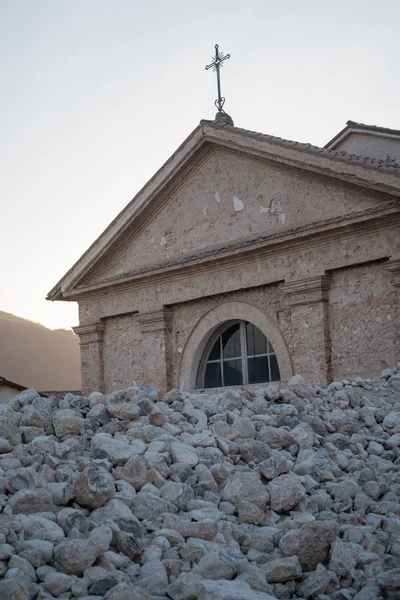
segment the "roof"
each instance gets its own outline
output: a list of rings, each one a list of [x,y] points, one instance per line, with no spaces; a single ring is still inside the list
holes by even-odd
[[[7,385],[11,387],[13,387],[21,391],[28,389],[28,388],[19,384],[6,379],[6,378],[0,376],[0,385]]]
[[[84,396],[80,390],[67,390],[65,391],[42,391],[38,392],[41,396],[46,397],[53,396],[60,399],[64,398],[66,394],[70,393],[76,396]],[[11,381],[4,377],[0,376],[0,385],[7,385],[15,388],[21,391],[28,389],[27,387]]]
[[[379,126],[374,125],[370,125],[350,120],[348,120],[346,124],[354,129],[358,129],[368,131],[372,131],[378,133],[382,133],[395,136],[400,136],[400,130],[396,129]]]
[[[346,163],[350,165],[357,165],[382,172],[400,174],[400,164],[393,160],[390,161],[377,159],[370,157],[363,157],[343,151],[337,151],[328,147],[330,142],[322,148],[313,144],[293,141],[240,128],[235,127],[236,130],[248,135],[256,137],[258,139],[264,139],[270,143],[279,145],[288,148],[293,148],[300,151],[325,157],[329,159]],[[371,127],[377,130],[383,130],[392,132],[400,137],[400,131],[365,125],[356,123],[366,130]],[[345,127],[334,139],[351,127]],[[351,120],[346,123],[355,123]]]
[[[400,130],[384,127],[356,122],[357,121],[348,120],[345,127],[325,145],[324,149],[334,150],[338,144],[348,137],[351,133],[356,132],[369,133],[373,135],[378,135],[391,138],[400,138]],[[400,168],[399,164],[397,168]]]
[[[291,167],[328,176],[373,190],[377,190],[400,196],[400,166],[397,162],[360,157],[343,151],[319,147],[311,144],[301,143],[224,124],[202,120],[199,125],[110,224],[106,229],[48,294],[47,300],[75,300],[71,292],[82,279],[90,268],[108,252],[112,245],[127,229],[140,214],[155,200],[162,189],[167,186],[200,150],[211,145],[245,153]]]
[[[43,391],[37,392],[43,397],[48,397],[52,396],[57,398],[60,399],[64,399],[65,395],[70,393],[71,394],[82,397],[83,395],[81,391],[79,390],[68,390],[64,391]]]

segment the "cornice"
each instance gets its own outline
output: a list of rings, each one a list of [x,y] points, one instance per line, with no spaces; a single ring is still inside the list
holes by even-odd
[[[372,189],[382,189],[395,188],[397,196],[399,192],[398,173],[382,171],[376,167],[371,168],[365,161],[349,161],[353,156],[347,155],[345,159],[340,153],[330,152],[323,148],[275,137],[244,129],[218,125],[208,122],[202,122],[205,135],[207,139],[212,140],[217,144],[240,148],[249,154],[259,153],[266,158],[273,157],[274,162],[281,161],[288,165],[299,166],[304,170],[310,170],[339,179],[348,181]]]
[[[103,341],[104,332],[105,328],[105,324],[100,322],[92,324],[76,326],[72,328],[75,334],[79,335],[80,341],[80,345],[92,343],[99,343]]]
[[[167,309],[156,311],[151,311],[146,313],[142,313],[137,316],[137,320],[139,324],[141,333],[156,332],[170,330],[171,325],[172,321],[172,312]]]
[[[101,258],[107,254],[109,247],[105,248],[97,255],[95,264],[84,273],[79,274],[71,285],[79,285],[79,281],[84,277],[93,274],[100,276],[112,265],[118,263],[118,259],[127,247],[135,241],[139,236],[151,223],[171,199],[175,195],[180,191],[185,184],[210,156],[217,151],[216,146],[209,144],[204,144],[191,158],[190,164],[183,165],[180,174],[167,181],[161,190],[157,190],[147,204],[140,208],[135,215],[135,226],[134,231],[130,231],[128,222],[126,226],[120,233],[117,247],[110,263],[100,266]]]
[[[304,279],[286,283],[281,287],[285,297],[285,304],[291,307],[299,305],[308,304],[327,301],[327,294],[330,284],[330,275],[322,275],[316,277]]]
[[[360,164],[348,164],[338,161],[334,157],[325,155],[323,149],[318,149],[308,152],[309,145],[303,145],[282,140],[232,127],[218,127],[206,122],[202,122],[113,221],[107,228],[48,294],[50,300],[62,299],[90,271],[118,240],[123,240],[127,230],[145,211],[154,209],[149,204],[157,204],[157,200],[166,193],[170,185],[179,184],[180,177],[194,167],[197,155],[201,155],[203,150],[210,146],[240,151],[250,157],[259,157],[260,160],[321,175],[365,189],[379,191],[395,196],[400,196],[399,176],[381,172],[377,169],[366,169]]]
[[[123,235],[138,213],[145,207],[159,194],[160,190],[164,189],[179,172],[182,167],[194,158],[194,164],[196,155],[202,155],[197,151],[205,144],[203,126],[199,124],[171,156],[122,210],[95,241],[91,245],[78,260],[49,292],[47,299],[54,300],[63,295],[64,290],[74,285],[104,254],[114,242],[117,236]]]
[[[207,132],[200,147],[194,148],[189,160],[180,166],[180,172],[168,175],[161,189],[156,189],[151,197],[135,212],[135,228],[133,233],[128,233],[131,222],[127,221],[118,233],[119,239],[117,248],[111,264],[116,264],[119,258],[124,251],[151,223],[157,214],[162,210],[173,195],[177,193],[209,156],[216,152],[228,152],[248,162],[257,162],[281,169],[300,172],[309,177],[318,177],[335,181],[337,185],[348,187],[358,187],[369,193],[379,192],[385,194],[400,195],[400,189],[385,184],[381,182],[374,184],[352,173],[348,174],[334,170],[331,165],[327,167],[319,166],[313,163],[308,164],[302,160],[303,154],[295,159],[277,155],[274,151],[269,152],[252,147],[245,146],[232,141],[216,138]],[[113,244],[112,239],[109,244],[101,249],[96,255],[94,264],[78,274],[75,278],[70,281],[68,287],[77,287],[82,279],[92,273],[100,276],[105,273],[110,264],[101,265],[101,260],[107,253]]]
[[[133,272],[124,276],[73,290],[65,294],[65,300],[78,300],[88,296],[92,297],[113,294],[126,289],[136,290],[146,286],[178,281],[190,275],[194,276],[206,270],[214,275],[224,271],[229,267],[239,266],[249,260],[266,260],[287,252],[299,252],[306,249],[322,247],[327,243],[343,240],[347,240],[372,231],[391,229],[400,223],[400,211],[398,207],[385,207],[385,209],[375,209],[355,215],[347,219],[337,218],[318,224],[312,224],[278,234],[258,236],[250,239],[246,238],[231,244],[222,244],[218,247],[212,247],[194,255],[188,255],[178,261],[157,265],[144,270]]]

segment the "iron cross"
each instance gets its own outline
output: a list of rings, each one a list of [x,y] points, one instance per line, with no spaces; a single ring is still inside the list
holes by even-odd
[[[217,83],[218,97],[215,102],[215,106],[217,107],[219,112],[224,112],[223,107],[225,102],[225,98],[221,96],[220,72],[220,68],[222,68],[224,61],[230,58],[230,53],[224,56],[222,52],[220,54],[218,43],[215,46],[215,55],[213,58],[213,62],[206,66],[205,69],[208,70],[211,68],[217,72]]]

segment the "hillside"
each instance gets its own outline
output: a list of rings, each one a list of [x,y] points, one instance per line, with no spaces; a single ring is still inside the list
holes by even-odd
[[[0,311],[0,375],[28,387],[33,387],[38,390],[76,390],[81,388],[80,373],[80,362],[78,338],[72,331],[62,330],[51,330],[37,323]]]

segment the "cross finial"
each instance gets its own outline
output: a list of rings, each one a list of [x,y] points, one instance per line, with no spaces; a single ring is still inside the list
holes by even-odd
[[[221,94],[220,70],[222,67],[224,61],[230,58],[230,54],[225,55],[219,51],[219,46],[217,43],[215,46],[215,55],[212,62],[204,68],[208,71],[211,67],[217,74],[217,87],[218,97],[215,102],[218,112],[216,116],[216,120],[222,121],[227,123],[233,125],[233,122],[230,116],[226,114],[223,108],[225,102],[225,98]]]

